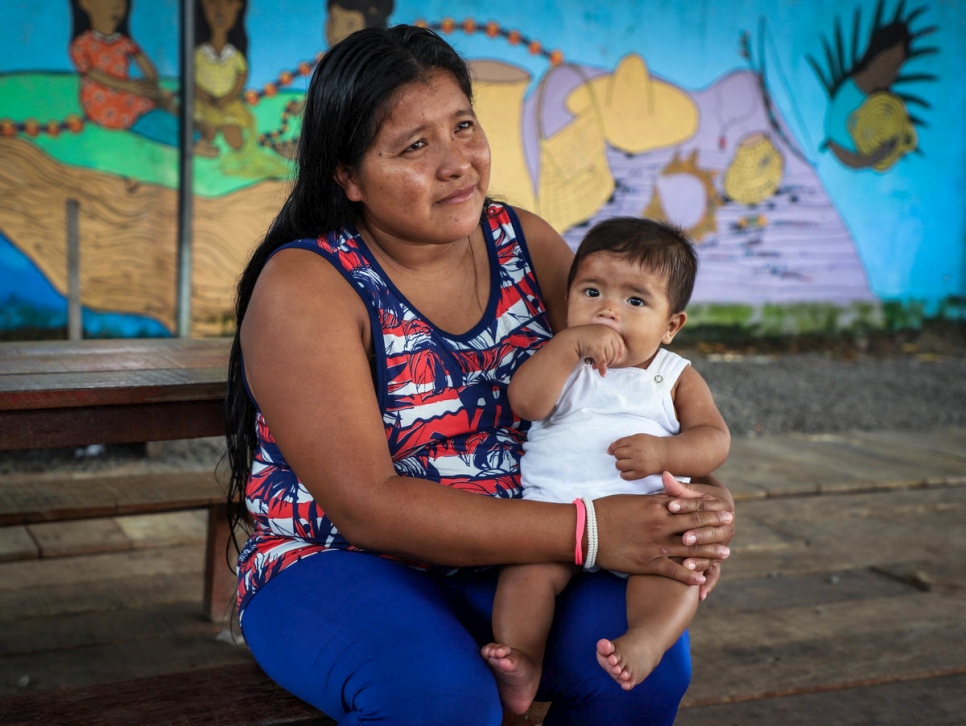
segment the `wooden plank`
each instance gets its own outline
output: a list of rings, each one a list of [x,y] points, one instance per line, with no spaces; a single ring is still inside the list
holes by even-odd
[[[790,496],[820,493],[822,483],[836,478],[857,486],[867,482],[864,478],[843,474],[823,465],[821,461],[805,460],[800,456],[795,458],[789,448],[797,445],[785,438],[771,441],[770,449],[762,445],[762,438],[734,438],[728,460],[716,473],[734,494],[736,501],[773,496]]]
[[[774,496],[788,496],[878,488],[897,488],[926,483],[961,483],[966,481],[966,430],[953,427],[919,432],[849,432],[816,436],[797,434],[762,437],[735,437],[728,461],[717,471],[720,478],[727,483],[737,501]]]
[[[29,559],[36,559],[39,555],[39,548],[24,526],[8,526],[0,528],[0,562]]]
[[[896,444],[902,446],[915,446],[922,449],[960,458],[966,457],[966,427],[945,427],[933,429],[894,431],[852,432],[852,435],[860,439],[866,439],[885,444]]]
[[[958,670],[966,673],[966,622],[962,617],[966,604],[963,593],[920,593],[904,597],[885,597],[773,609],[765,616],[760,612],[731,612],[719,616],[700,612],[692,628],[693,684],[686,697],[689,704],[707,704],[766,697],[770,694],[803,693],[861,682],[883,682]]]
[[[219,400],[204,400],[132,405],[93,406],[88,408],[65,408],[13,411],[0,411],[0,450],[10,450],[80,446],[93,443],[108,444],[195,438],[224,435],[223,403]]]
[[[208,517],[204,510],[189,510],[176,512],[118,517],[113,520],[122,530],[131,543],[132,547],[140,548],[173,546],[179,544],[201,544],[205,542]]]
[[[44,588],[63,588],[68,590],[80,585],[88,585],[100,581],[110,584],[139,577],[149,578],[170,575],[185,577],[197,575],[199,579],[203,570],[203,548],[191,545],[183,545],[175,547],[152,550],[131,550],[123,552],[106,553],[66,558],[57,558],[5,563],[3,567],[3,576],[0,580],[0,594],[7,593],[16,594]],[[0,617],[9,620],[13,613],[0,607]],[[23,609],[15,608],[24,615]]]
[[[746,726],[750,724],[781,724],[785,726],[810,726],[823,723],[845,726],[928,724],[932,726],[960,726],[966,711],[966,673],[917,678],[876,685],[855,685],[849,688],[820,691],[816,693],[780,695],[757,700],[682,709],[675,722],[676,726]]]
[[[7,375],[0,377],[0,410],[45,409],[161,402],[187,400],[219,400],[225,397],[226,373],[223,368],[183,370],[143,370],[96,373],[91,372]]]
[[[756,441],[756,449],[785,459],[790,471],[795,472],[800,468],[830,470],[831,474],[823,479],[817,479],[813,482],[823,491],[846,488],[844,481],[853,489],[856,480],[870,486],[882,486],[888,483],[906,485],[929,482],[931,476],[941,478],[943,473],[924,471],[914,463],[906,461],[894,454],[864,449],[858,441],[851,441],[844,435],[831,435],[813,436],[795,434],[778,437],[762,437]],[[776,482],[776,494],[781,494],[781,482]]]
[[[737,536],[732,556],[724,565],[725,578],[759,575],[770,572],[790,573],[866,567],[914,559],[961,560],[966,558],[966,529],[961,525],[966,512],[966,487],[944,487],[918,490],[904,490],[816,497],[780,498],[738,503]],[[742,547],[744,532],[769,531],[785,539],[781,547]],[[745,530],[745,523],[754,525]]]
[[[212,637],[182,639],[163,637],[125,641],[87,647],[0,657],[0,668],[5,672],[24,674],[31,679],[27,687],[41,697],[53,698],[54,689],[91,686],[121,681],[132,678],[132,673],[137,673],[139,678],[189,671],[197,668],[197,663],[222,667],[252,661],[252,657],[246,648],[238,647]],[[0,683],[0,697],[17,695],[16,686]],[[48,723],[71,723],[56,720]]]
[[[136,610],[174,604],[191,603],[196,607],[199,618],[202,617],[201,595],[203,583],[201,568],[199,564],[197,572],[173,574],[160,574],[147,577],[131,576],[125,579],[104,579],[92,580],[81,585],[56,583],[47,586],[18,590],[0,590],[0,625],[5,627],[27,619],[74,615],[93,612],[115,612]]]
[[[75,521],[28,525],[28,530],[40,549],[40,557],[60,557],[64,556],[126,550],[131,548],[131,542],[114,520],[109,519],[90,519]]]
[[[36,723],[69,723],[79,726],[108,723],[117,726],[141,726],[155,723],[178,724],[199,724],[228,723],[238,726],[253,724],[303,724],[307,726],[334,726],[335,722],[283,690],[267,678],[254,663],[249,662],[162,676],[151,679],[138,679],[56,693],[14,697],[0,701],[0,721],[9,724]]]
[[[906,441],[894,436],[882,436],[877,432],[854,432],[847,436],[848,443],[864,451],[883,458],[898,460],[927,472],[931,478],[954,481],[966,480],[966,445],[959,451],[946,451],[940,446],[926,446],[914,441]]]
[[[881,597],[914,596],[919,590],[908,579],[884,575],[869,568],[853,569],[835,569],[836,563],[829,563],[830,571],[814,572],[724,580],[711,596],[701,606],[700,617],[726,618],[728,613],[763,613],[782,608],[822,605]]]
[[[739,558],[742,554],[755,551],[769,551],[784,550],[801,546],[801,538],[774,528],[768,522],[747,516],[744,507],[744,503],[740,503],[735,506],[741,516],[736,538],[731,544],[732,557],[727,564],[729,568],[735,557]]]
[[[63,557],[140,548],[175,546],[181,544],[205,544],[208,515],[203,509],[139,515],[129,515],[106,519],[72,520],[0,528],[0,562],[56,556]]]
[[[700,608],[691,629],[695,680],[685,699],[688,704],[710,704],[802,693],[925,676],[966,666],[966,536],[962,523],[966,507],[966,487],[939,487],[920,490],[890,490],[872,493],[781,498],[741,503],[738,508],[738,534],[752,537],[747,547],[734,547],[719,587]]]
[[[174,368],[225,368],[232,340],[226,338],[210,339],[127,339],[109,340],[13,342],[0,342],[0,376],[28,373],[63,373],[67,372],[137,370]]]
[[[226,496],[213,471],[171,471],[159,473],[119,476],[111,474],[82,478],[67,476],[55,479],[48,478],[40,479],[32,486],[17,478],[10,482],[0,480],[0,526],[66,520],[204,508],[223,501]]]
[[[82,648],[113,643],[161,638],[176,639],[216,639],[222,636],[227,627],[199,617],[199,605],[195,591],[195,600],[178,602],[133,610],[100,610],[45,617],[31,617],[11,622],[0,623],[0,656],[37,654],[52,651]],[[245,642],[239,637],[235,644],[241,646]]]

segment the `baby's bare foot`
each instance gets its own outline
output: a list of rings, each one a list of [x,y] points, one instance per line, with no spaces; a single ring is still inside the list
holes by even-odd
[[[514,714],[524,714],[531,705],[536,694],[541,674],[540,665],[536,663],[523,652],[506,645],[491,643],[481,648],[481,653],[491,668],[496,679],[502,703],[507,710]]]
[[[613,641],[602,639],[597,642],[597,659],[602,668],[615,679],[624,690],[630,690],[644,680],[658,664],[663,656],[663,652],[645,634],[629,632]]]

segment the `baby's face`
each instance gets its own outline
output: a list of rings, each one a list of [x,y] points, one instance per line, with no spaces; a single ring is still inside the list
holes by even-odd
[[[617,331],[623,338],[627,351],[625,362],[619,367],[647,366],[662,343],[669,343],[680,326],[671,311],[667,293],[667,277],[662,274],[629,260],[624,256],[606,252],[599,252],[589,255],[581,262],[568,293],[568,327],[590,324],[604,324]]]

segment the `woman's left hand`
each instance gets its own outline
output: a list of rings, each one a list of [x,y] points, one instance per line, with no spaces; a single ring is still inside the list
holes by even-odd
[[[735,510],[734,501],[730,491],[713,476],[706,477],[704,482],[683,483],[674,478],[670,473],[664,472],[662,479],[666,494],[672,498],[668,503],[668,510],[676,514],[684,514],[705,511],[709,509],[719,510],[723,509],[732,513],[732,522],[721,526],[707,526],[686,531],[682,536],[683,543],[687,546],[709,544],[717,544],[730,545],[735,533]],[[721,561],[690,558],[684,561],[683,565],[704,573],[706,580],[699,588],[699,599],[703,601],[716,585],[720,577]]]

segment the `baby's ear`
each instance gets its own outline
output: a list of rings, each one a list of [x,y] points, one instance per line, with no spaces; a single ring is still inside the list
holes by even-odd
[[[687,314],[683,310],[672,314],[668,319],[667,328],[662,340],[663,344],[670,344],[676,335],[684,326],[687,320]]]

